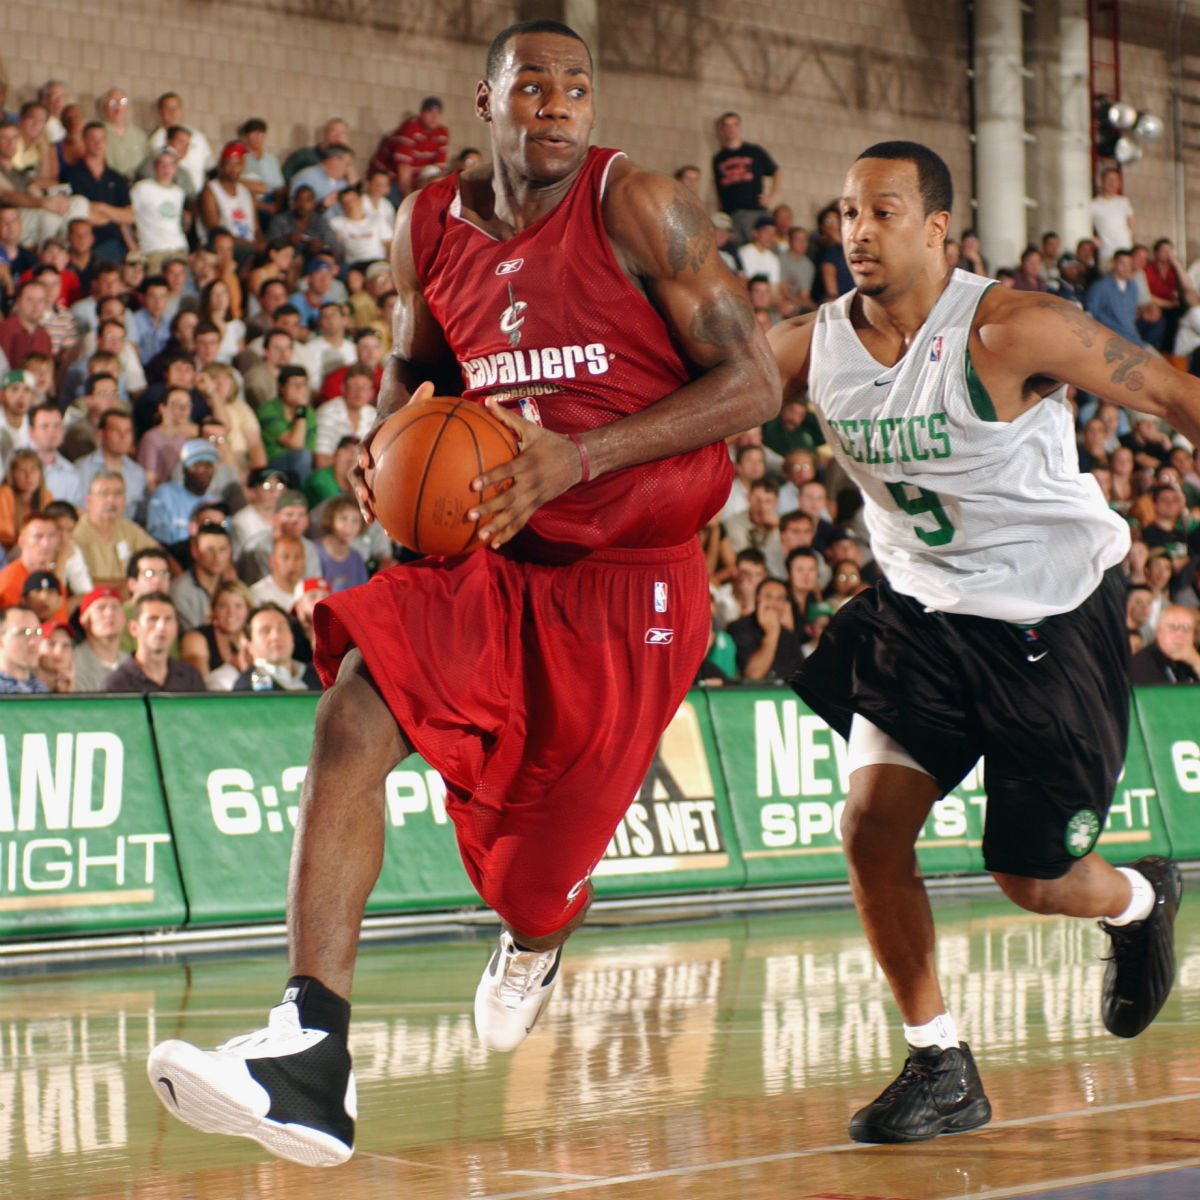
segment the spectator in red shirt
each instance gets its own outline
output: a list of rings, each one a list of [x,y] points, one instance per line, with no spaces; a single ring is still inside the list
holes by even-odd
[[[438,97],[428,96],[422,100],[418,114],[406,120],[382,140],[370,165],[370,169],[384,171],[394,180],[401,194],[405,195],[414,189],[420,169],[429,165],[442,166],[446,163],[449,132],[442,122],[442,103]]]
[[[1188,289],[1188,279],[1176,256],[1173,242],[1167,238],[1161,238],[1154,244],[1152,260],[1145,265],[1145,277],[1155,303],[1162,310],[1165,327],[1161,342],[1157,344],[1158,350],[1174,346],[1176,332],[1180,319],[1190,303],[1185,293]]]
[[[19,368],[30,354],[37,353],[54,356],[50,335],[40,324],[47,310],[46,289],[39,283],[32,280],[21,285],[14,301],[11,315],[0,323],[0,349],[12,368]]]

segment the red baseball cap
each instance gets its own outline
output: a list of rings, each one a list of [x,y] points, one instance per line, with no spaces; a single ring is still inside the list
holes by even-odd
[[[331,593],[332,589],[328,580],[323,577],[312,577],[304,579],[296,588],[295,591],[296,599],[309,592],[316,590],[322,590],[327,593]]]
[[[99,600],[106,598],[121,599],[120,593],[110,586],[102,585],[94,588],[85,595],[79,606],[78,612],[81,619],[90,607]]]
[[[242,142],[234,141],[226,144],[223,148],[220,155],[220,160],[224,161],[231,158],[238,157],[245,158],[248,152],[247,148]]]
[[[56,630],[64,630],[74,640],[75,635],[70,626],[66,621],[50,619],[42,623],[41,627],[42,637],[47,640]]]

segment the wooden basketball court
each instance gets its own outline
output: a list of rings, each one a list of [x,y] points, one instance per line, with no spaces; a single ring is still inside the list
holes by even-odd
[[[572,939],[558,993],[540,1026],[515,1055],[487,1055],[475,1041],[470,1000],[491,944],[469,932],[462,940],[368,947],[360,963],[352,1032],[360,1111],[357,1155],[344,1167],[315,1172],[272,1159],[251,1142],[205,1137],[169,1118],[151,1092],[143,1067],[149,1045],[171,1035],[210,1045],[261,1026],[287,972],[281,954],[14,972],[0,986],[0,1196],[7,1200],[528,1200],[559,1195],[599,1200],[775,1200],[934,1200],[1035,1197],[1045,1200],[1180,1200],[1200,1196],[1200,911],[1193,878],[1178,932],[1179,983],[1162,1017],[1142,1038],[1124,1043],[1104,1033],[1097,1012],[1105,940],[1092,923],[1027,916],[995,897],[937,900],[939,955],[948,999],[979,1062],[996,1118],[984,1131],[908,1147],[865,1147],[848,1142],[846,1120],[895,1076],[903,1053],[894,1011],[852,911],[804,911],[651,926],[591,927]]]

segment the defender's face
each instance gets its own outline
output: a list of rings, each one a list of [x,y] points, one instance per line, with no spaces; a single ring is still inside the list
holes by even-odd
[[[841,234],[847,262],[860,293],[873,297],[905,291],[934,257],[944,263],[943,245],[949,213],[925,215],[915,163],[906,160],[863,159],[856,162],[847,177],[839,207],[841,218]]]
[[[498,169],[539,184],[552,184],[571,176],[584,161],[595,120],[590,58],[586,47],[577,40],[554,34],[526,34],[512,38],[507,48],[503,67],[496,79],[480,83],[477,90],[476,113],[491,125]]]

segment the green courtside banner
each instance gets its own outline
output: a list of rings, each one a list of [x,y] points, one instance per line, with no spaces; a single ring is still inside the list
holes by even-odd
[[[0,936],[54,935],[177,926],[185,919],[185,908],[145,705],[140,697],[113,697],[100,701],[65,697],[0,699]]]
[[[1134,694],[1135,728],[1140,729],[1170,842],[1171,853],[1179,859],[1200,858],[1200,688],[1178,686],[1137,688]]]
[[[259,696],[150,697],[150,704],[192,924],[278,919],[283,915],[290,848],[312,735],[317,696],[275,694]],[[744,874],[721,773],[715,766],[712,730],[703,696],[692,695],[682,706],[663,740],[650,772],[595,873],[597,892],[609,895],[741,886]],[[389,775],[386,796],[386,847],[383,869],[368,904],[368,912],[455,907],[479,903],[461,865],[440,775],[414,755]]]
[[[192,924],[280,919],[284,914],[290,848],[312,740],[317,694],[274,693],[265,695],[151,696],[149,705],[162,760],[162,772]],[[478,903],[460,863],[453,831],[445,810],[442,777],[413,755],[389,774],[386,791],[386,841],[383,871],[368,903],[368,912],[445,908]]]
[[[715,689],[708,694],[717,752],[724,773],[749,885],[844,881],[847,870],[838,829],[848,786],[847,743],[788,689]],[[983,798],[974,771],[958,790],[937,803],[917,843],[922,868],[931,874],[979,869]]]
[[[694,690],[681,706],[664,735],[649,773],[592,876],[597,895],[611,895],[744,886],[745,872],[717,754],[705,693]]]
[[[724,771],[737,832],[750,885],[842,881],[847,873],[838,829],[848,786],[846,743],[790,691],[780,690],[714,690],[709,696],[718,757]],[[1131,731],[1128,759],[1098,846],[1106,857],[1122,863],[1148,853],[1168,853],[1170,844],[1144,742],[1136,724]],[[956,789],[936,803],[918,838],[917,849],[922,869],[929,874],[983,871],[982,836],[986,805],[982,764],[977,764]],[[1193,850],[1200,849],[1200,807],[1194,820]],[[1200,764],[1197,760],[1192,778],[1200,793]],[[1200,725],[1193,709],[1193,731]]]

